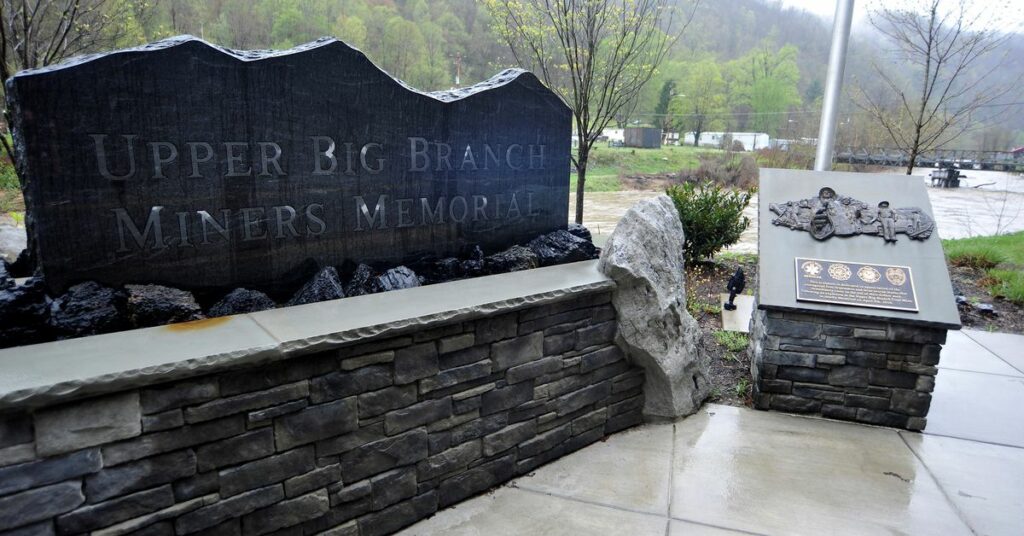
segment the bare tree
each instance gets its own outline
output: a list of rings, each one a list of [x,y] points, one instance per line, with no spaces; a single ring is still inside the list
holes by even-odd
[[[138,22],[138,17],[149,8],[145,1],[111,0],[0,0],[0,79],[5,81],[18,71],[48,66],[73,56],[108,48],[121,42],[131,29],[130,21]],[[14,155],[5,136],[0,136],[4,148],[13,161]],[[4,119],[10,125],[9,113],[5,108]]]
[[[874,92],[862,89],[856,93],[854,102],[880,123],[894,144],[908,155],[907,175],[912,173],[917,155],[941,147],[969,129],[977,114],[1011,90],[1011,85],[998,86],[988,83],[989,76],[999,69],[1001,62],[983,64],[1010,36],[1000,32],[985,10],[972,11],[965,0],[948,9],[941,0],[918,0],[912,7],[898,8],[886,7],[873,12],[870,17],[871,24],[894,45],[894,62],[899,66],[891,71],[873,64],[883,91]]]
[[[495,29],[508,45],[518,63],[538,75],[547,86],[561,95],[573,111],[578,145],[572,159],[577,171],[577,187],[575,221],[582,224],[585,181],[590,153],[600,133],[618,115],[629,108],[692,18],[697,2],[679,20],[672,0],[486,0],[494,18]]]

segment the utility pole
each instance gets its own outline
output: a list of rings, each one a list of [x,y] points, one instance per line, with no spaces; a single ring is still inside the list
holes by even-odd
[[[461,68],[462,60],[461,53],[457,53],[455,59],[455,87],[459,87],[461,83]]]
[[[814,171],[827,171],[831,169],[839,102],[844,74],[851,25],[854,0],[837,0],[833,26],[832,39],[825,92],[818,138]]]

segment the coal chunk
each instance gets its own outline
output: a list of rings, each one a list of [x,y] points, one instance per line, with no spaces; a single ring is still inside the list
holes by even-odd
[[[586,227],[581,224],[574,223],[570,223],[568,226],[567,231],[571,234],[577,237],[585,240],[589,242],[593,242],[591,232]]]
[[[296,305],[312,303],[336,299],[346,297],[341,280],[336,268],[329,266],[322,269],[316,274],[288,301],[287,305]]]
[[[411,266],[425,284],[430,284],[451,281],[461,278],[461,261],[457,258],[453,257],[443,258],[445,259],[423,261]]]
[[[559,230],[539,237],[531,241],[527,246],[538,256],[541,266],[546,266],[595,259],[600,255],[598,249],[590,242],[572,234],[566,230]]]
[[[417,287],[421,284],[417,275],[410,269],[404,266],[400,266],[389,270],[377,277],[378,284],[383,291],[387,291]]]
[[[484,275],[485,271],[484,256],[482,249],[478,246],[474,246],[471,252],[466,259],[461,262],[460,269],[464,277],[474,277]]]
[[[255,312],[275,308],[276,304],[263,292],[241,288],[232,291],[209,309],[208,316],[213,317],[218,317]]]
[[[5,347],[43,342],[51,339],[51,332],[48,325],[49,311],[49,299],[45,293],[45,286],[41,278],[30,278],[22,285],[0,290],[0,347]]]
[[[118,331],[128,328],[127,297],[124,291],[105,286],[92,281],[73,286],[64,294],[51,302],[49,323],[61,336],[73,337]]]
[[[204,317],[200,306],[190,292],[160,285],[127,285],[127,307],[129,320],[134,327],[149,327],[200,319]]]
[[[21,251],[16,259],[10,266],[10,276],[14,278],[29,277],[35,273],[36,261],[33,251],[27,248]]]
[[[373,269],[369,266],[365,264],[359,264],[353,274],[350,280],[344,287],[343,291],[346,296],[357,296],[378,293],[382,291],[378,280]]]
[[[529,248],[521,246],[514,246],[506,250],[487,257],[484,260],[485,271],[490,274],[495,274],[511,272],[536,268],[540,265],[538,256]]]
[[[974,305],[974,309],[979,313],[983,315],[990,316],[996,316],[997,313],[993,305],[988,303],[978,303]]]
[[[16,284],[14,280],[10,275],[9,265],[6,260],[0,258],[0,290],[6,290],[14,288]]]

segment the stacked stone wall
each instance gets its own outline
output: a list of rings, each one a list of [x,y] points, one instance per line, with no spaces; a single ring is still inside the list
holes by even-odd
[[[941,346],[945,341],[946,330],[905,324],[832,315],[786,312],[775,310],[757,310],[752,321],[752,371],[754,378],[754,406],[759,409],[818,414],[825,417],[914,430],[924,429],[934,387]]]
[[[643,370],[629,364],[615,344],[615,313],[607,291],[502,314],[344,346],[282,362],[227,371],[26,411],[8,410],[0,416],[0,536],[91,534],[95,536],[217,534],[229,535],[316,534],[373,536],[387,534],[641,421]]]

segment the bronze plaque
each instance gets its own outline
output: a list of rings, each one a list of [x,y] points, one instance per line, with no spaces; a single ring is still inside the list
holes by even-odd
[[[797,300],[875,308],[917,312],[918,308],[911,267],[880,264],[804,258],[795,257]]]

